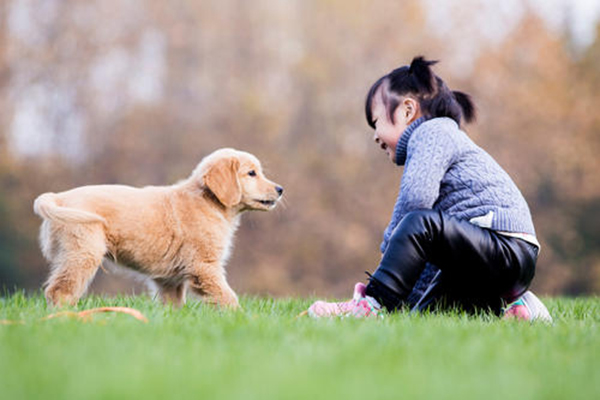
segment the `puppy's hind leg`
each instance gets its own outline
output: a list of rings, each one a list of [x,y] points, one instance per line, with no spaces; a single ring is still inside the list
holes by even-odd
[[[158,287],[158,292],[160,296],[162,301],[164,305],[171,304],[177,307],[181,307],[185,304],[186,292],[186,282],[174,282],[164,279],[156,278],[154,281]]]
[[[59,241],[60,249],[52,260],[52,271],[46,284],[45,295],[48,303],[56,306],[75,305],[86,290],[89,283],[98,269],[107,250],[103,229],[100,224],[78,224],[76,225],[67,225],[57,233],[55,239]]]

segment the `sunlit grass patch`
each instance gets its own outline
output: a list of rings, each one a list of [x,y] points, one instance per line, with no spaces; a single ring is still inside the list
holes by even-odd
[[[487,315],[475,317],[457,313],[414,315],[399,313],[372,320],[340,319],[316,320],[295,317],[311,303],[310,299],[280,299],[241,297],[242,312],[227,312],[191,301],[180,309],[168,308],[146,296],[109,298],[94,296],[84,298],[74,312],[97,307],[119,306],[135,308],[149,318],[146,324],[128,315],[113,313],[99,314],[86,321],[65,317],[41,320],[55,310],[47,308],[42,296],[18,293],[0,299],[0,320],[20,320],[22,324],[0,325],[0,387],[2,398],[91,399],[122,398],[233,398],[247,399],[382,398],[507,399],[600,398],[600,334],[600,298],[544,299],[555,319],[554,325],[502,321]]]

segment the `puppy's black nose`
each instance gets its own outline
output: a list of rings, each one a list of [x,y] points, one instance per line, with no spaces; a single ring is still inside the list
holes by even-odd
[[[280,196],[281,196],[284,190],[281,186],[276,186],[276,188],[275,188],[277,192],[279,195]]]

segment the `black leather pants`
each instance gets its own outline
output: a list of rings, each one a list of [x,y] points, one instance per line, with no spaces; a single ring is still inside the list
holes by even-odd
[[[515,300],[527,290],[534,276],[538,250],[535,246],[521,239],[505,236],[433,210],[424,210],[408,213],[393,232],[380,264],[370,279],[367,289],[367,295],[374,297],[387,309],[391,311],[407,305],[407,299],[427,262],[440,269],[412,310],[420,311],[444,304],[453,307],[460,307],[468,311],[487,310],[500,314],[504,304]]]

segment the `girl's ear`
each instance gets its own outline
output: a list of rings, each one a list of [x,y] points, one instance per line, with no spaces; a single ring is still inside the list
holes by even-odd
[[[407,96],[403,98],[403,99],[400,105],[395,111],[401,115],[396,115],[396,117],[400,118],[408,125],[421,116],[421,112],[419,102],[413,98]]]

